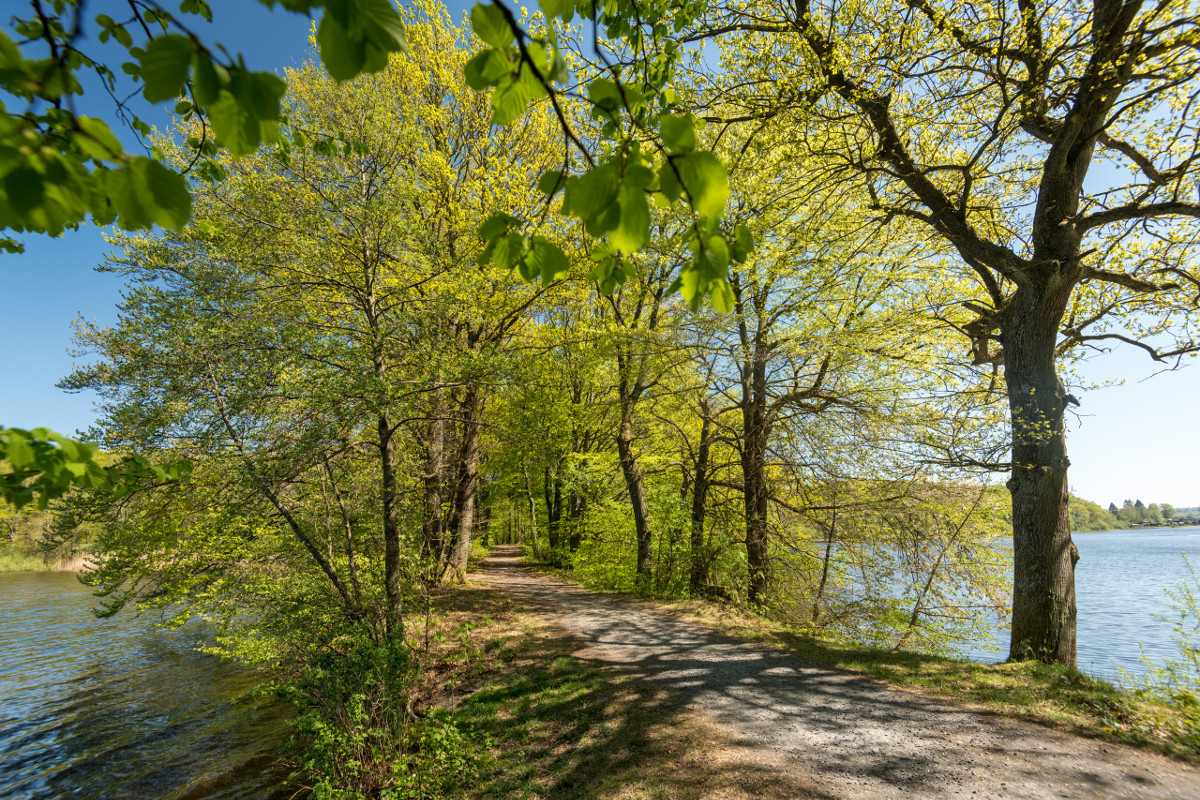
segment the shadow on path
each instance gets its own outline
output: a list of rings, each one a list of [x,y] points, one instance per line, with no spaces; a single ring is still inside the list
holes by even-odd
[[[574,657],[641,677],[664,688],[661,706],[695,708],[742,743],[781,756],[829,798],[951,797],[1094,798],[1200,798],[1200,771],[1160,757],[960,708],[910,692],[898,691],[850,673],[807,664],[788,654],[751,644],[621,600],[603,596],[538,574],[521,564],[517,547],[496,547],[484,567],[482,579],[544,613],[582,643]]]

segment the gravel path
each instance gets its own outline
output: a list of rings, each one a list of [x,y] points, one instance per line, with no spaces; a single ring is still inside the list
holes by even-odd
[[[485,566],[482,579],[530,604],[584,644],[575,657],[620,668],[670,687],[679,702],[702,713],[719,728],[782,762],[814,788],[813,796],[835,800],[898,798],[1200,798],[1200,770],[1169,759],[989,714],[970,711],[845,672],[814,666],[787,654],[740,641],[662,613],[588,591],[536,573],[521,564],[515,547],[496,547]]]

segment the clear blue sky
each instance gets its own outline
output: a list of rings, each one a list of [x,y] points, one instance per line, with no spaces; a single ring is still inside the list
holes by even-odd
[[[1200,365],[1173,373],[1154,375],[1155,365],[1133,348],[1122,348],[1088,363],[1081,371],[1090,381],[1125,380],[1125,385],[1077,393],[1082,404],[1076,417],[1068,417],[1071,485],[1076,494],[1103,504],[1131,499],[1185,506],[1200,505],[1200,415],[1195,412],[1200,393]],[[80,317],[103,324],[114,323],[121,290],[120,278],[94,272],[106,249],[99,230],[90,227],[57,239],[25,237],[25,255],[0,254],[0,425],[20,427],[46,426],[68,434],[93,424],[92,396],[65,394],[54,385],[71,370],[71,322]],[[242,52],[251,68],[276,69],[300,64],[310,56],[307,49],[308,20],[246,0],[213,0],[215,22],[204,38],[225,44],[231,52]],[[165,113],[148,109],[143,118],[160,125],[166,124]],[[450,5],[456,18],[471,0],[457,0]],[[104,4],[92,2],[87,8],[92,14],[104,12]],[[102,104],[89,111],[85,103],[82,113],[107,114]]]

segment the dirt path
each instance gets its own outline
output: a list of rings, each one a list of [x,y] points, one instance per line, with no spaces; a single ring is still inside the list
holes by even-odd
[[[1164,758],[984,713],[973,712],[844,672],[810,665],[787,654],[737,640],[669,616],[539,575],[520,563],[516,547],[496,547],[486,564],[482,579],[538,609],[584,644],[575,657],[612,666],[668,686],[682,704],[697,711],[740,743],[749,744],[812,787],[812,796],[832,800],[899,798],[1200,798],[1200,770]]]

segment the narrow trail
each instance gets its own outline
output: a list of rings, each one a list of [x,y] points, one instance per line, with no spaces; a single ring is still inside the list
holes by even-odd
[[[785,653],[741,641],[637,605],[601,595],[540,575],[520,563],[518,547],[495,547],[479,578],[529,604],[583,645],[573,656],[668,686],[680,704],[701,714],[734,739],[779,759],[788,771],[812,787],[811,796],[828,800],[879,800],[883,798],[1200,798],[1200,769],[1130,748],[1067,734],[993,714],[967,710],[843,671],[811,665]]]

